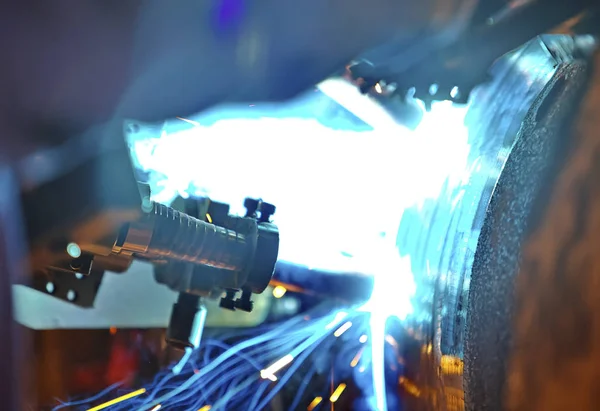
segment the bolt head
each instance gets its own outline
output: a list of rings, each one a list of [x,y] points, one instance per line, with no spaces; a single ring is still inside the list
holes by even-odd
[[[271,215],[275,214],[276,210],[276,207],[272,204],[263,202],[260,206],[260,210],[262,214]]]
[[[242,311],[248,312],[252,312],[253,310],[253,301],[249,300],[241,299],[237,299],[235,302],[235,308]]]
[[[225,297],[222,297],[220,301],[219,306],[224,309],[229,309],[227,310],[235,311],[236,309],[236,305],[235,301],[229,298]]]
[[[250,198],[246,198],[244,201],[244,206],[246,209],[250,209],[257,210],[260,203],[259,200]]]

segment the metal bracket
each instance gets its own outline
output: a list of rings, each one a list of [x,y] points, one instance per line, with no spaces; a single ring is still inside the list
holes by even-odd
[[[49,269],[45,272],[36,274],[32,283],[33,288],[46,294],[52,295],[54,297],[85,308],[92,308],[105,271],[92,269],[89,275],[85,275],[77,272],[72,273],[56,269]]]

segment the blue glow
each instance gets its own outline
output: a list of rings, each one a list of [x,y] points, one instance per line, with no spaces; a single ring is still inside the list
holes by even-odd
[[[433,136],[403,129],[361,132],[331,129],[314,120],[291,118],[264,118],[223,120],[208,127],[200,126],[135,142],[134,149],[143,168],[153,172],[154,197],[157,201],[168,202],[178,194],[203,193],[216,200],[230,203],[234,212],[243,212],[242,201],[245,196],[260,197],[278,206],[275,221],[282,232],[280,254],[282,260],[330,270],[368,272],[373,264],[372,253],[383,243],[393,245],[403,209],[427,198],[435,198],[452,168],[466,158],[465,144],[457,144],[441,122]]]
[[[414,132],[392,123],[377,108],[363,101],[339,100],[361,98],[330,83],[320,89],[344,107],[337,126],[306,115],[306,107],[296,116],[294,110],[278,110],[257,115],[256,107],[231,109],[237,114],[225,111],[193,119],[197,126],[167,125],[160,134],[134,139],[133,147],[139,166],[150,173],[154,200],[167,203],[179,194],[184,196],[201,194],[231,204],[233,213],[243,213],[242,201],[245,196],[259,197],[277,205],[274,221],[281,231],[280,259],[322,270],[363,273],[374,277],[374,289],[370,300],[357,310],[369,312],[373,409],[386,410],[384,341],[386,320],[392,315],[402,320],[413,313],[412,297],[416,290],[409,256],[402,257],[397,249],[396,236],[403,210],[423,204],[428,199],[437,198],[444,188],[454,186],[466,179],[469,150],[468,138],[464,122],[465,108],[457,108],[448,103],[437,103]],[[213,369],[220,364],[217,360],[207,368]],[[185,390],[179,387],[169,397]],[[359,108],[361,113],[348,113]]]
[[[147,393],[111,406],[111,410],[152,409],[160,404],[163,409],[185,409],[196,410],[211,404],[211,410],[248,409],[264,409],[292,376],[315,351],[318,346],[324,349],[336,339],[331,334],[343,321],[357,318],[358,314],[337,312],[329,307],[321,307],[310,312],[311,320],[306,320],[301,317],[296,317],[279,324],[261,327],[251,330],[243,341],[231,346],[217,340],[206,339],[199,350],[195,351],[185,366],[177,374],[168,369],[158,375],[155,380],[146,386]],[[89,409],[91,405],[106,401],[107,397],[115,397],[120,395],[113,386],[98,395],[83,401],[65,403],[53,408],[56,410],[81,406],[81,409]],[[290,356],[290,362],[279,368],[272,371],[273,380],[262,377],[263,372],[282,359]],[[353,334],[355,345],[359,345],[357,336]],[[356,330],[355,334],[365,331],[364,327]],[[249,404],[256,404],[255,408],[247,408]],[[241,336],[229,335],[230,339]]]
[[[218,30],[228,30],[233,28],[240,24],[245,10],[244,0],[218,0],[216,8],[216,22]]]

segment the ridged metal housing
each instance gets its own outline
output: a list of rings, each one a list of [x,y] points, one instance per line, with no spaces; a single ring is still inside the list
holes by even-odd
[[[249,219],[240,224],[240,230],[236,231],[217,226],[203,221],[164,205],[152,202],[148,213],[142,221],[131,224],[124,228],[115,245],[115,252],[127,252],[134,253],[137,257],[153,260],[173,260],[182,261],[235,271],[243,271],[247,270],[255,252],[257,227],[256,223]]]

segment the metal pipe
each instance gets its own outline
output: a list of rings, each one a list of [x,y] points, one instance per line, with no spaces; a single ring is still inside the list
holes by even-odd
[[[120,233],[113,249],[117,253],[129,253],[140,258],[155,260],[163,260],[167,259],[182,261],[235,271],[242,271],[248,269],[256,247],[257,227],[256,222],[250,219],[240,222],[240,228],[243,233],[214,225],[200,220],[161,204],[150,202],[143,207],[148,210],[145,218],[138,222],[126,225]]]
[[[406,363],[406,375],[415,375],[414,383],[421,389],[421,397],[412,399],[420,405],[411,404],[411,409],[422,410],[433,401],[443,399],[442,409],[500,410],[506,377],[504,366],[508,336],[511,332],[510,301],[513,291],[512,272],[518,265],[519,248],[517,244],[538,185],[545,179],[536,167],[547,165],[547,157],[537,155],[555,144],[556,132],[563,129],[555,125],[544,128],[544,144],[532,138],[531,133],[540,117],[535,114],[541,100],[553,87],[548,81],[557,72],[556,63],[541,40],[533,40],[514,56],[508,56],[498,61],[492,68],[495,80],[478,89],[474,94],[465,121],[471,146],[466,169],[470,170],[469,177],[455,183],[449,180],[436,199],[429,199],[418,206],[404,211],[396,243],[402,254],[410,255],[411,267],[417,286],[417,292],[413,299],[414,314],[405,324],[415,338],[423,344],[423,352]],[[565,107],[573,105],[572,96],[565,99]],[[573,81],[580,75],[574,70],[571,77]],[[515,182],[528,182],[522,187]],[[495,212],[499,207],[504,214]]]

